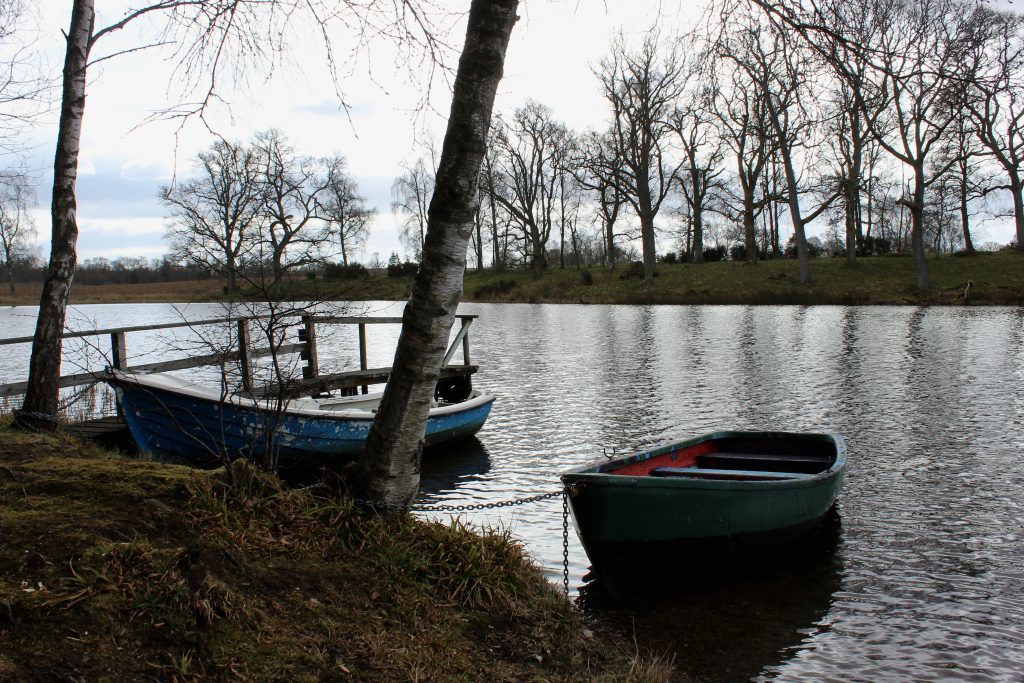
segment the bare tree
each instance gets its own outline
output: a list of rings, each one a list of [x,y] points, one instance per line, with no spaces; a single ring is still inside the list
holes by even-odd
[[[0,244],[11,297],[16,294],[14,269],[17,258],[26,250],[30,241],[35,235],[35,227],[29,210],[35,203],[34,192],[28,176],[24,175],[0,176]]]
[[[845,254],[847,264],[855,262],[859,245],[863,244],[864,236],[862,206],[863,181],[865,158],[868,152],[870,135],[864,124],[862,115],[846,81],[839,81],[835,87],[831,115],[826,117],[828,145],[832,152],[831,159],[834,164],[834,175],[843,198],[842,207],[845,230]]]
[[[805,213],[801,204],[801,195],[806,196],[799,167],[802,161],[809,162],[813,152],[817,114],[808,103],[812,101],[809,90],[808,74],[810,66],[799,44],[777,26],[754,17],[745,17],[746,23],[739,28],[733,27],[720,43],[722,55],[734,61],[761,94],[767,121],[774,139],[773,145],[779,156],[785,180],[786,196],[797,249],[800,282],[810,284],[811,278],[806,226],[828,208],[839,192],[827,192],[814,209]],[[735,21],[736,11],[729,21]]]
[[[591,132],[584,135],[577,150],[578,156],[572,163],[577,183],[595,195],[601,223],[606,266],[610,269],[614,267],[617,247],[615,242],[616,226],[622,206],[627,202],[622,191],[623,182],[618,177],[622,164],[613,133],[600,134]]]
[[[403,315],[403,324],[395,355],[392,372],[358,466],[356,490],[366,498],[394,504],[408,504],[418,490],[421,454],[427,416],[462,289],[467,243],[473,231],[473,219],[479,197],[480,168],[485,151],[495,93],[502,74],[505,53],[516,18],[517,0],[473,0],[470,6],[465,44],[455,79],[452,106],[442,150],[435,189],[429,208],[429,220],[421,265],[414,282],[412,293]]]
[[[612,157],[622,164],[618,173],[604,173],[603,177],[615,180],[621,193],[633,207],[640,221],[645,283],[653,279],[656,256],[655,245],[655,220],[663,202],[669,194],[682,162],[670,162],[672,130],[671,115],[683,90],[683,60],[677,43],[673,40],[663,55],[660,37],[656,29],[646,34],[642,44],[637,50],[630,50],[621,34],[613,41],[610,56],[602,61],[597,72],[605,97],[612,109],[611,140],[617,152]]]
[[[970,19],[962,74],[964,93],[963,105],[973,119],[976,136],[1006,174],[1014,215],[1016,248],[1024,251],[1024,17],[1018,14],[998,11],[979,4]]]
[[[350,252],[361,249],[366,242],[371,224],[376,214],[376,209],[365,206],[366,199],[358,193],[358,189],[355,179],[344,171],[344,158],[334,157],[327,161],[329,185],[322,201],[322,218],[328,224],[328,229],[335,237],[341,252],[343,264],[348,266]]]
[[[547,267],[547,246],[556,217],[561,186],[558,179],[565,174],[569,140],[568,132],[564,125],[554,120],[550,109],[538,103],[531,101],[515,111],[510,121],[499,120],[495,128],[494,143],[496,151],[492,197],[511,217],[522,232],[525,249],[534,273],[539,273]]]
[[[237,275],[244,265],[252,249],[251,234],[260,208],[260,194],[258,182],[259,168],[254,150],[246,145],[221,140],[197,155],[197,175],[183,182],[161,188],[159,196],[172,215],[165,234],[174,258],[206,267],[227,278],[227,291],[232,294],[237,288]]]
[[[257,179],[260,202],[254,248],[261,261],[270,263],[276,282],[282,281],[287,266],[305,266],[321,261],[323,247],[329,238],[327,226],[321,211],[321,202],[330,194],[338,168],[325,159],[299,155],[279,129],[256,133],[253,145],[259,168]]]
[[[428,210],[430,198],[434,190],[435,175],[432,163],[429,167],[424,158],[420,156],[411,167],[407,167],[392,184],[392,211],[397,216],[402,216],[400,239],[416,260],[420,259],[424,243],[428,219]]]
[[[36,122],[38,116],[48,105],[49,78],[42,73],[40,63],[32,49],[32,40],[25,29],[31,6],[30,0],[3,0],[0,4],[0,155],[21,157],[26,150],[22,141],[25,130]],[[8,169],[0,171],[0,178],[12,178],[22,174],[17,163],[8,165]]]
[[[371,38],[378,35],[429,54],[429,65],[437,64],[436,53],[441,47],[431,33],[428,20],[418,0],[407,0],[398,3],[344,4],[340,8],[320,0],[159,0],[128,11],[120,20],[105,26],[96,25],[95,0],[73,0],[65,51],[51,208],[52,224],[50,261],[42,290],[30,362],[28,386],[16,423],[27,428],[51,428],[55,423],[58,405],[62,333],[77,255],[76,248],[78,233],[76,195],[79,150],[85,109],[88,67],[100,61],[153,46],[169,47],[178,67],[177,74],[187,92],[200,93],[193,101],[172,106],[157,115],[183,118],[202,117],[210,104],[221,101],[220,85],[234,81],[252,67],[272,66],[285,47],[291,43],[298,13],[312,18],[326,43],[332,76],[335,58],[330,39],[335,21],[360,32],[355,49],[363,48]],[[103,38],[139,22],[143,18],[163,19],[163,26],[150,43],[94,58],[93,52]]]
[[[570,134],[568,143],[557,165],[557,220],[559,227],[559,268],[564,269],[566,265],[566,235],[568,231],[568,240],[571,247],[572,265],[580,266],[580,243],[578,229],[583,200],[583,188],[576,181],[570,166],[570,160],[574,155],[575,141]]]
[[[494,195],[496,188],[496,160],[497,152],[492,129],[488,146],[482,163],[480,187],[482,207],[478,213],[481,224],[485,219],[489,224],[489,234],[492,256],[491,265],[494,270],[504,270],[509,264],[513,240],[511,232],[512,217],[506,212],[500,209]]]
[[[929,175],[928,159],[931,153],[936,150],[952,120],[952,102],[949,96],[950,78],[957,68],[962,52],[958,43],[964,24],[966,6],[956,0],[919,0],[911,5],[896,4],[884,6],[885,29],[881,33],[872,60],[872,68],[869,72],[869,96],[879,99],[891,112],[891,124],[888,130],[880,129],[878,117],[868,117],[868,123],[882,147],[912,170],[914,177],[904,199],[911,215],[911,244],[917,270],[918,290],[928,290],[930,283],[925,254],[924,221],[926,189],[944,174],[944,169],[939,168]]]
[[[954,207],[953,212],[957,214],[963,247],[969,254],[975,251],[971,230],[972,206],[992,193],[1010,189],[1010,185],[997,183],[992,165],[984,162],[991,161],[991,154],[979,140],[976,127],[977,121],[972,118],[965,107],[954,106],[952,111],[953,121],[930,161],[930,173],[934,175],[937,169],[946,174],[937,184],[938,188],[933,194],[934,200],[941,204],[943,210],[950,205]]]
[[[739,190],[726,185],[723,193],[732,196],[714,206],[714,210],[742,226],[747,263],[757,263],[756,220],[773,198],[763,192],[762,180],[773,154],[773,137],[770,132],[763,92],[752,86],[741,70],[735,68],[719,76],[714,99],[714,113],[724,145],[729,149],[736,163],[735,181]],[[731,208],[738,204],[738,210]]]
[[[703,259],[704,214],[709,194],[724,171],[722,141],[714,127],[712,117],[708,115],[713,108],[714,91],[707,83],[698,82],[700,75],[699,70],[691,69],[687,74],[687,92],[681,99],[682,104],[676,107],[671,119],[673,128],[678,136],[685,160],[681,173],[679,184],[686,203],[691,236],[686,243],[693,263],[701,263]]]
[[[958,0],[863,0],[859,2],[840,2],[836,0],[810,0],[790,5],[769,0],[749,0],[766,10],[767,16],[798,32],[818,55],[822,56],[839,76],[849,81],[867,126],[881,147],[914,174],[901,199],[911,216],[911,245],[916,267],[918,290],[928,290],[930,282],[925,256],[924,219],[927,187],[941,177],[945,169],[928,166],[929,157],[936,149],[953,119],[950,89],[955,85],[965,55],[964,44],[969,35],[973,6]],[[861,43],[862,32],[856,29],[867,21],[872,25],[870,44]],[[862,61],[868,65],[861,80],[848,66]]]

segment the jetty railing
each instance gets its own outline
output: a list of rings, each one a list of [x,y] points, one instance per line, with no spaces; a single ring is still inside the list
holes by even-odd
[[[367,317],[297,315],[298,341],[270,347],[253,348],[250,330],[251,324],[270,316],[231,317],[191,321],[65,332],[61,339],[96,337],[110,337],[109,365],[114,368],[136,373],[156,373],[236,363],[240,371],[243,390],[252,394],[288,398],[337,390],[368,392],[369,385],[386,383],[391,371],[390,367],[368,368],[366,330],[368,325],[401,324],[402,317]],[[131,365],[129,361],[127,336],[131,333],[187,328],[209,327],[215,325],[235,325],[237,347],[230,352],[196,355],[164,361]],[[321,375],[317,348],[317,325],[357,325],[360,370]],[[304,361],[301,378],[290,379],[283,385],[256,386],[253,377],[253,360],[263,357],[296,354]],[[447,351],[442,364],[441,377],[463,376],[468,378],[479,369],[470,363],[468,331],[477,315],[456,315],[461,324]],[[103,379],[105,370],[61,375],[58,384],[62,389],[94,383]],[[24,394],[27,389],[28,381],[0,384],[0,399]],[[0,347],[33,342],[33,337],[0,339]],[[460,345],[463,352],[463,365],[449,365]]]

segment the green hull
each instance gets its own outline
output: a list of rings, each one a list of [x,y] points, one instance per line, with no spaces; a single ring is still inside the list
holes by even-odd
[[[821,519],[833,507],[844,476],[846,457],[842,437],[829,434],[796,434],[773,432],[721,432],[686,441],[673,443],[645,453],[568,472],[561,477],[569,492],[570,505],[577,532],[592,562],[597,566],[615,560],[630,560],[675,550],[712,549],[731,550],[779,542],[800,534]],[[752,479],[760,473],[738,473],[752,478],[740,480],[613,474],[616,469],[641,467],[644,461],[693,448],[708,450],[728,441],[742,442],[749,453],[755,445],[763,444],[766,451],[782,454],[789,449],[828,454],[829,463],[824,471],[808,474],[793,474],[793,480],[772,474],[776,479]]]

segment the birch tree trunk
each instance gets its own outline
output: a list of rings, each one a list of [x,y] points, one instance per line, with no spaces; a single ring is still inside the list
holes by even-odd
[[[466,39],[456,75],[451,111],[430,206],[421,262],[403,317],[403,324],[389,381],[355,473],[353,492],[366,499],[400,505],[409,504],[418,492],[421,454],[427,416],[462,289],[468,241],[473,233],[475,208],[479,201],[478,184],[497,85],[502,75],[505,54],[516,16],[518,0],[473,0],[469,12]]]
[[[15,419],[19,426],[31,428],[53,428],[58,408],[62,336],[75,265],[78,230],[76,215],[76,187],[81,132],[85,109],[86,73],[95,16],[93,0],[74,0],[63,69],[62,100],[55,157],[51,212],[52,222],[51,255],[42,291],[30,361],[28,386],[23,404]]]

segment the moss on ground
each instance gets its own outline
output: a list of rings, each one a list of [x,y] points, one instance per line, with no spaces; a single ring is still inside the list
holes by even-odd
[[[632,641],[587,624],[527,558],[522,547],[505,533],[367,513],[325,490],[293,489],[238,463],[229,486],[224,469],[210,472],[124,458],[64,437],[23,434],[0,426],[0,679],[7,680],[479,680],[657,679],[669,675],[663,661],[639,666]]]

